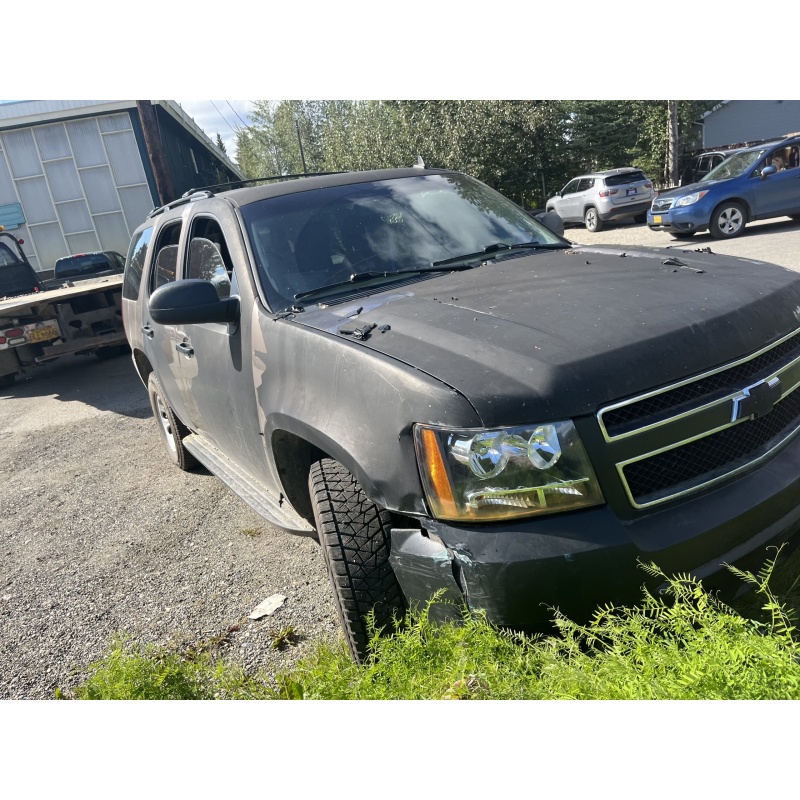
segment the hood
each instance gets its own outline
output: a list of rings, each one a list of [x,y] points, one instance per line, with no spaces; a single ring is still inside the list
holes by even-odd
[[[657,195],[658,199],[684,196],[692,193],[696,191],[708,190],[713,187],[733,181],[737,180],[737,176],[721,180],[701,181],[689,184],[663,191],[659,191]]]
[[[313,307],[295,317],[297,322],[353,340],[353,328],[376,325],[359,344],[390,356],[441,380],[468,398],[487,426],[593,415],[601,405],[682,379],[746,355],[800,327],[800,275],[775,265],[705,252],[674,249],[630,249],[626,251],[577,246],[572,249],[511,258],[324,308]]]

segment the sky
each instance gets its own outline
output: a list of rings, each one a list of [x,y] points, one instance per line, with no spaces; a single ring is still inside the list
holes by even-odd
[[[246,100],[175,100],[183,109],[208,136],[212,141],[216,143],[217,132],[221,136],[230,160],[236,161],[236,149],[235,132],[250,124],[249,112],[252,107],[252,101]]]

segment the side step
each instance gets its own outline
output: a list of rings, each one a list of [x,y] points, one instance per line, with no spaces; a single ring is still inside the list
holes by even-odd
[[[278,503],[266,488],[244,472],[217,449],[196,434],[190,434],[183,439],[183,444],[192,455],[260,515],[274,525],[289,532],[308,535],[314,533],[315,529],[293,509],[288,500]]]

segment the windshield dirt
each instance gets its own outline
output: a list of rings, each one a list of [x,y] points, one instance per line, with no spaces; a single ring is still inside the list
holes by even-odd
[[[762,150],[745,151],[732,156],[721,163],[702,178],[701,182],[722,180],[739,176],[743,174],[756,164],[766,151]]]
[[[273,311],[290,308],[298,297],[330,285],[332,293],[367,272],[370,280],[359,285],[380,288],[410,271],[430,271],[434,264],[467,253],[477,252],[496,243],[511,245],[535,242],[545,245],[561,245],[565,242],[497,192],[464,175],[442,174],[347,185],[274,197],[244,207],[242,211],[263,287]]]

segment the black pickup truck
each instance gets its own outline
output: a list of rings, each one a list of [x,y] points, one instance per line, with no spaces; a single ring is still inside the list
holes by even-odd
[[[636,601],[647,578],[637,559],[712,581],[725,573],[722,563],[762,563],[770,544],[796,541],[800,520],[800,276],[782,267],[695,250],[613,249],[573,246],[485,185],[458,172],[412,169],[306,177],[228,191],[200,190],[154,211],[133,237],[125,268],[123,303],[125,330],[171,460],[185,470],[201,462],[276,527],[319,537],[350,650],[358,660],[368,652],[364,616],[373,606],[378,625],[389,624],[393,611],[427,599],[439,589],[500,625],[528,631],[545,625],[554,607],[583,618],[599,603]]]

